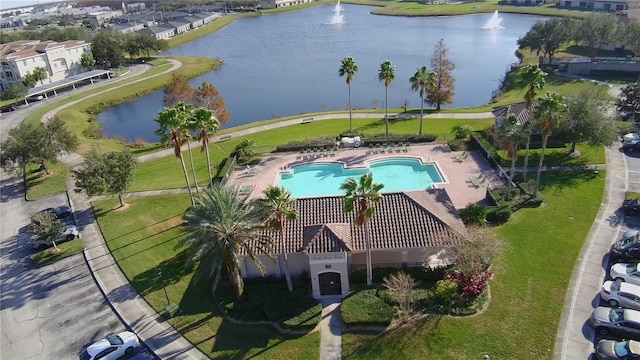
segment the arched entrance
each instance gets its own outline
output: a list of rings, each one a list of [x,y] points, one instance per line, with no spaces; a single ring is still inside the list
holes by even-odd
[[[342,295],[341,281],[341,277],[339,272],[326,272],[318,275],[319,284],[320,290],[320,295]]]

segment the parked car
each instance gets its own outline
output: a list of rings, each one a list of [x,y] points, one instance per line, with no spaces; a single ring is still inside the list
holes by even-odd
[[[72,209],[68,206],[62,206],[58,207],[48,208],[42,210],[38,213],[46,212],[48,211],[53,213],[58,219],[65,219],[69,217],[72,213]],[[32,215],[31,220],[32,223],[37,223],[37,219]]]
[[[74,360],[92,360],[96,359],[105,360],[114,360],[119,358],[126,354],[131,354],[139,345],[139,339],[134,333],[127,331],[118,334],[110,335],[92,344],[82,351]]]
[[[640,286],[624,282],[610,281],[605,281],[602,286],[600,292],[602,299],[608,302],[610,306],[616,307],[620,306],[626,308],[640,310]]]
[[[56,241],[56,245],[57,244],[72,240],[79,237],[79,231],[75,225],[67,225],[65,229],[61,233]],[[29,241],[29,246],[33,249],[41,250],[50,247],[54,245],[50,242],[46,242],[41,239],[39,235],[32,235]]]
[[[636,260],[640,261],[640,231],[636,230],[627,230],[623,235],[621,239],[617,241],[611,246],[610,253],[610,258],[615,259]]]
[[[640,134],[636,133],[628,133],[623,136],[622,149],[626,152],[640,151]]]
[[[596,346],[596,353],[599,360],[616,360],[620,359],[629,360],[636,360],[640,359],[640,342],[632,340],[622,341],[608,340],[600,340]]]
[[[27,101],[30,102],[34,102],[39,101],[43,99],[44,99],[43,95],[35,95],[27,97]]]
[[[611,277],[615,281],[619,281],[628,282],[632,284],[640,285],[640,263],[633,264],[623,263],[617,263],[611,266],[609,273]]]
[[[630,216],[635,216],[640,215],[640,199],[625,199],[623,202],[623,207],[625,215]]]
[[[640,311],[630,309],[602,307],[597,307],[592,313],[590,320],[590,324],[600,335],[615,334],[620,335],[626,338],[636,339],[640,339]]]

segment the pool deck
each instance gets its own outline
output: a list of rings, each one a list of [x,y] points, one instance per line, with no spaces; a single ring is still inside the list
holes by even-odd
[[[301,158],[298,153],[271,154],[262,158],[259,164],[251,167],[256,169],[248,172],[246,167],[240,166],[231,174],[228,184],[247,190],[248,197],[255,198],[261,197],[264,190],[270,185],[277,185],[279,173],[297,165],[313,163],[336,162],[344,163],[348,167],[365,166],[368,160],[403,157],[419,158],[424,162],[436,162],[442,174],[445,182],[436,186],[446,189],[456,209],[461,209],[472,203],[480,203],[484,201],[488,184],[499,181],[488,163],[478,153],[471,151],[466,159],[459,160],[455,157],[463,152],[452,152],[446,144],[430,144],[428,145],[412,145],[408,151],[402,152],[368,154],[366,148],[355,148],[339,149],[334,156],[313,157]],[[472,183],[471,178],[482,173],[487,180],[477,186]]]

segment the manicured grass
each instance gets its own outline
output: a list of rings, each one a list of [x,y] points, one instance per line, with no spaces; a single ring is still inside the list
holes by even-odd
[[[32,256],[32,263],[37,266],[41,266],[78,253],[84,250],[84,245],[81,239],[77,238],[71,241],[62,243],[57,245],[59,251],[54,253],[53,248],[46,249],[39,252]]]
[[[118,209],[118,200],[99,201],[92,204],[102,232],[109,248],[122,270],[132,284],[151,306],[160,313],[168,305],[160,279],[156,275],[156,268],[162,269],[164,282],[170,301],[179,305],[182,313],[167,321],[212,359],[247,358],[278,359],[318,359],[319,339],[318,332],[302,335],[283,336],[268,326],[240,325],[224,320],[213,302],[208,283],[192,283],[193,269],[187,265],[189,257],[187,250],[175,247],[185,235],[182,224],[182,215],[189,205],[188,195],[175,195],[127,199],[128,208]]]
[[[39,165],[35,164],[28,164],[26,171],[26,176],[27,198],[33,200],[65,191],[67,187],[66,182],[70,172],[70,169],[64,164],[60,162],[50,163],[52,162],[47,162],[50,174],[46,175],[44,171],[39,171]]]
[[[585,166],[597,164],[605,164],[606,162],[604,147],[600,146],[594,147],[587,145],[580,145],[575,148],[580,152],[580,156],[572,156],[567,153],[569,146],[561,148],[547,148],[544,160],[544,166]],[[542,148],[530,149],[529,154],[528,167],[537,167],[539,163]],[[506,171],[511,167],[511,161],[506,159],[506,151],[499,149],[498,154],[503,158],[501,165]],[[524,166],[524,161],[527,150],[520,150],[516,162],[516,167]]]
[[[352,293],[347,296],[343,301],[341,306],[343,322],[348,326],[366,325],[387,326],[393,318],[395,311],[394,307],[389,305],[377,296],[377,289],[369,289],[362,286],[354,288]]]
[[[343,336],[343,358],[348,359],[384,359],[388,358],[417,359],[481,359],[484,354],[490,354],[493,359],[551,359],[564,298],[575,261],[599,208],[603,192],[605,174],[594,177],[591,172],[549,172],[543,174],[542,192],[545,198],[545,206],[536,209],[527,208],[517,211],[508,223],[496,229],[506,242],[505,250],[492,267],[495,276],[491,283],[491,303],[485,312],[470,318],[430,317],[419,324],[379,335],[347,334]]]
[[[625,198],[628,199],[640,199],[640,193],[636,192],[633,192],[629,191],[628,193],[627,191]]]
[[[337,135],[342,132],[348,130],[348,119],[338,119],[336,120],[326,120],[259,132],[247,137],[254,139],[261,152],[269,152],[275,149],[276,145],[308,138],[325,134]],[[159,159],[142,163],[138,166],[131,190],[135,191],[186,187],[180,163],[173,155]],[[494,123],[494,119],[472,120],[440,119],[424,119],[425,133],[440,134],[440,138],[452,138],[450,131],[454,125],[463,122],[469,125],[475,130],[485,129]],[[214,167],[218,165],[222,159],[227,157],[242,138],[238,137],[222,142],[215,143],[210,146],[211,160]],[[384,122],[379,119],[354,119],[354,129],[363,134],[384,133]],[[418,118],[410,120],[398,120],[390,122],[390,133],[417,133],[419,122]],[[208,174],[206,164],[206,155],[201,153],[199,149],[194,149],[193,154],[199,184],[207,184]],[[188,153],[183,154],[190,173],[190,161]]]

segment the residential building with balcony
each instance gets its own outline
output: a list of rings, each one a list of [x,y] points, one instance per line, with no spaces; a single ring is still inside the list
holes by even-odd
[[[54,82],[82,72],[80,61],[82,54],[91,52],[90,43],[80,40],[71,40],[62,42],[33,40],[21,40],[0,45],[0,90],[7,91],[11,84],[21,84],[23,77],[30,74],[38,67],[44,68],[47,73],[47,79],[43,81],[44,84]],[[43,85],[39,82],[36,87]]]

